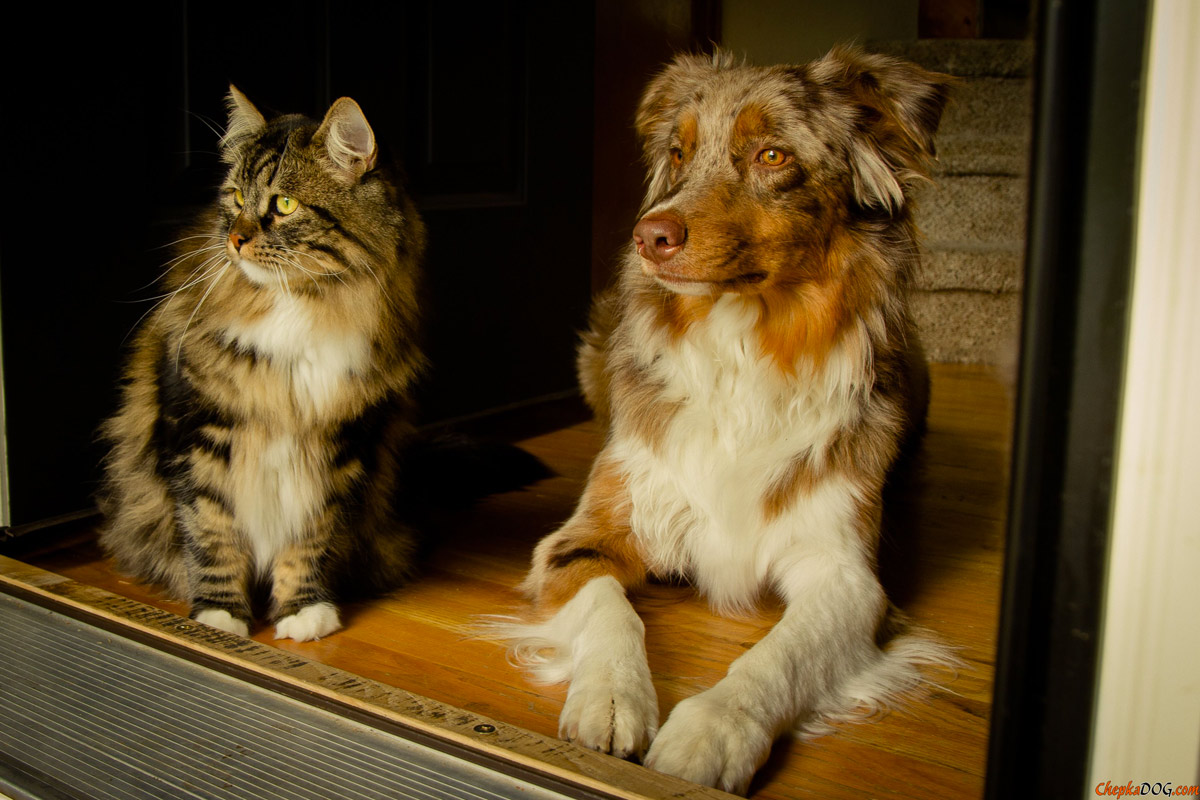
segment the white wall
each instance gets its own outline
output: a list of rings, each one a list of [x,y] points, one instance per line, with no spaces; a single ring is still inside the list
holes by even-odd
[[[1141,173],[1125,389],[1121,416],[1110,562],[1103,621],[1097,714],[1092,750],[1090,795],[1097,784],[1173,782],[1175,786],[1200,783],[1200,47],[1200,4],[1193,0],[1159,0],[1154,4],[1141,147]]]

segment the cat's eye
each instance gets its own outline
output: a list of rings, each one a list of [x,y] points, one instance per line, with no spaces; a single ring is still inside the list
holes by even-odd
[[[756,162],[772,167],[776,167],[785,164],[789,159],[788,153],[775,148],[765,148],[759,151],[755,158]]]
[[[243,192],[239,189],[235,189],[234,194],[235,203],[239,209],[245,206],[245,198]]]
[[[295,199],[289,196],[280,195],[275,197],[275,208],[278,213],[285,216],[293,213],[299,207],[299,202]]]

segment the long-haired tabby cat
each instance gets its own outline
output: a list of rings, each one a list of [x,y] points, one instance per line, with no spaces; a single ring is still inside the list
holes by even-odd
[[[315,640],[341,627],[335,600],[349,593],[384,591],[409,577],[416,540],[396,511],[404,444],[412,433],[408,396],[424,361],[415,341],[417,322],[416,280],[425,241],[425,229],[402,185],[378,155],[374,134],[357,103],[339,98],[320,123],[294,114],[267,120],[238,89],[230,87],[228,128],[220,148],[229,169],[216,204],[165,277],[165,298],[137,332],[118,410],[102,429],[111,446],[100,503],[106,517],[100,541],[123,571],[164,586],[189,602],[195,620],[245,636],[250,629],[255,587],[268,588],[276,638]]]

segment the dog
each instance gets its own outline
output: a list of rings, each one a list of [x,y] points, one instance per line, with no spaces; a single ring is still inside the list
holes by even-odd
[[[577,361],[584,395],[609,430],[573,517],[537,544],[523,589],[534,599],[541,621],[509,627],[515,655],[542,681],[571,681],[558,735],[597,750],[643,759],[653,769],[742,794],[778,737],[791,730],[878,709],[923,682],[922,667],[954,660],[948,648],[920,631],[905,630],[884,643],[894,617],[875,570],[884,483],[903,444],[921,430],[928,379],[906,298],[919,257],[909,194],[935,157],[933,138],[954,79],[900,60],[844,46],[805,66],[756,67],[737,63],[730,53],[679,56],[649,83],[635,117],[648,171],[648,191],[616,287],[595,302]],[[652,577],[688,578],[720,613],[749,608],[763,590],[778,593],[787,607],[772,631],[735,661],[717,685],[677,704],[662,727],[644,645],[644,627],[626,596]]]

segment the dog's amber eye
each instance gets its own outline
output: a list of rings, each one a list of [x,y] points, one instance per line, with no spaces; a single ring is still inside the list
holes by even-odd
[[[756,161],[768,166],[780,166],[788,161],[788,156],[784,151],[773,148],[766,148],[758,152],[756,157]]]
[[[671,148],[669,151],[669,157],[672,165],[676,167],[681,166],[684,160],[683,151],[679,148]]]

